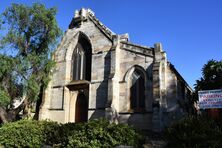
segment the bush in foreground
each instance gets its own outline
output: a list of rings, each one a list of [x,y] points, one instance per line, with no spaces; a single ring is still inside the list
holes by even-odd
[[[166,129],[165,134],[166,141],[168,142],[167,147],[173,147],[178,148],[176,147],[193,148],[197,148],[202,147],[200,148],[217,147],[222,147],[222,126],[221,121],[216,121],[210,118],[201,116],[191,116],[193,117],[189,117],[185,118],[174,124],[170,127]]]
[[[23,120],[16,122],[4,124],[0,129],[0,145],[7,147],[42,147],[45,145],[60,147],[113,147],[117,145],[130,145],[138,148],[141,138],[140,134],[134,129],[126,125],[122,124],[111,124],[106,120],[100,119],[98,120],[93,120],[86,123],[79,124],[71,123],[63,124],[59,124],[55,122],[47,121],[41,121]]]
[[[57,131],[59,127],[59,126],[56,122],[52,122],[42,121],[41,122],[29,120],[19,120],[21,121],[10,123],[4,124],[0,129],[0,145],[4,145],[6,147],[34,147],[39,146],[39,147],[43,144],[47,142],[47,137],[52,135],[53,132],[51,131]]]

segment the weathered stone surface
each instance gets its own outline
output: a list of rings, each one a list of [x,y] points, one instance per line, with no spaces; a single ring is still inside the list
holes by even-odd
[[[120,123],[124,123],[129,124],[141,129],[157,131],[161,131],[164,127],[168,125],[173,121],[178,119],[184,114],[182,109],[178,105],[178,100],[185,100],[188,95],[192,91],[185,81],[171,64],[167,61],[167,57],[160,43],[155,44],[154,47],[147,47],[130,43],[128,35],[119,35],[115,34],[99,21],[91,10],[88,9],[83,11],[78,11],[65,34],[53,57],[56,62],[56,67],[53,72],[52,79],[44,93],[43,99],[44,99],[40,112],[40,119],[51,119],[62,123],[69,122],[75,122],[82,115],[81,111],[85,109],[88,111],[87,119],[94,119],[107,116],[110,112],[110,108],[113,113],[110,117],[114,122],[113,118]],[[92,53],[87,58],[91,57],[91,70],[88,75],[90,75],[92,79],[82,80],[74,80],[73,77],[74,58],[73,54],[76,49],[77,45],[80,41],[80,38],[85,38],[84,43],[91,45],[83,52],[89,51]],[[140,71],[140,77],[143,76],[144,84],[144,99],[144,108],[137,111],[131,108],[131,100],[133,81],[132,76],[135,71]],[[81,61],[79,65],[83,69],[85,65]],[[84,96],[79,100],[80,95]],[[80,102],[85,99],[87,101]]]
[[[105,108],[105,106],[107,102],[107,99],[108,95],[107,97],[108,93],[107,95],[108,87],[108,82],[106,81],[102,82],[96,83],[91,84],[91,90],[90,88],[91,94],[89,100],[89,108]]]
[[[52,97],[50,105],[50,109],[63,109],[63,100],[64,102],[63,97],[63,88],[61,87],[59,88],[52,88]]]

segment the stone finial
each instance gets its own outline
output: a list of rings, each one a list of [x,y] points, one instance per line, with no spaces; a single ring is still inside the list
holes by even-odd
[[[79,12],[80,11],[76,10],[74,16],[74,18],[78,18],[79,16]]]
[[[161,43],[158,43],[154,44],[155,53],[156,52],[162,52],[163,51],[162,44]]]
[[[88,10],[84,8],[82,8],[78,11],[77,9],[75,12],[74,18],[84,17],[85,18],[87,16]]]
[[[154,52],[155,58],[157,61],[162,60],[160,61],[165,60],[167,59],[166,54],[162,47],[161,43],[157,43],[155,44],[154,45]]]
[[[84,8],[82,8],[79,12],[80,15],[84,17],[86,17],[87,13],[87,10]]]
[[[129,40],[129,34],[127,33],[120,35],[120,41],[124,41],[128,42]]]
[[[75,26],[81,26],[84,20],[85,21],[87,19],[88,15],[89,14],[88,9],[82,8],[78,11],[77,9],[74,14],[74,18],[71,23],[70,22],[69,28],[73,28]]]
[[[85,18],[90,14],[92,16],[94,16],[96,14],[90,9],[81,8],[79,11],[77,9],[75,12],[74,18],[77,18],[81,17]]]

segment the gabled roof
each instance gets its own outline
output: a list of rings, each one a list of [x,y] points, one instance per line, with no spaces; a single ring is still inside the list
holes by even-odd
[[[176,69],[173,64],[168,61],[169,68],[177,75],[181,82],[182,81],[188,89],[192,92],[193,92],[193,90],[184,79]]]
[[[82,22],[87,21],[85,20],[89,19],[96,25],[98,29],[102,31],[112,42],[113,38],[113,35],[117,35],[113,32],[101,22],[95,17],[95,13],[90,9],[87,9],[83,8],[78,11],[78,10],[75,11],[75,15],[71,22],[69,26],[69,28],[72,28],[80,26]]]

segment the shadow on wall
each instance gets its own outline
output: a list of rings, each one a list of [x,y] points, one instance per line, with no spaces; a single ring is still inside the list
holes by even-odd
[[[108,101],[108,81],[110,73],[111,65],[111,51],[108,51],[104,58],[104,76],[102,81],[101,81],[99,86],[96,91],[96,107],[94,112],[90,118],[90,119],[94,119],[98,118],[105,117],[105,109],[107,105],[107,104],[112,103]]]
[[[182,103],[183,101],[184,103],[185,99],[181,94],[182,94],[182,88],[176,84],[178,82],[171,80],[168,85],[167,94],[167,110],[163,112],[163,126],[166,127],[170,126],[173,122],[177,121],[183,117],[186,116],[186,112],[183,108]]]
[[[127,121],[128,123],[128,125],[130,125],[138,129],[147,130],[151,130],[152,126],[152,113],[150,112],[146,112],[144,113],[132,113],[129,117]]]
[[[131,112],[121,113],[119,115],[119,123],[124,123],[133,126],[138,129],[147,130],[151,130],[152,128],[152,117],[153,111],[152,113],[153,91],[153,86],[152,77],[153,73],[152,72],[153,66],[151,63],[145,70],[147,82],[145,85],[145,92],[144,90],[145,96],[145,108],[144,108],[140,110],[136,110],[135,112]],[[130,91],[129,89],[128,91]],[[143,107],[142,105],[141,107]]]

